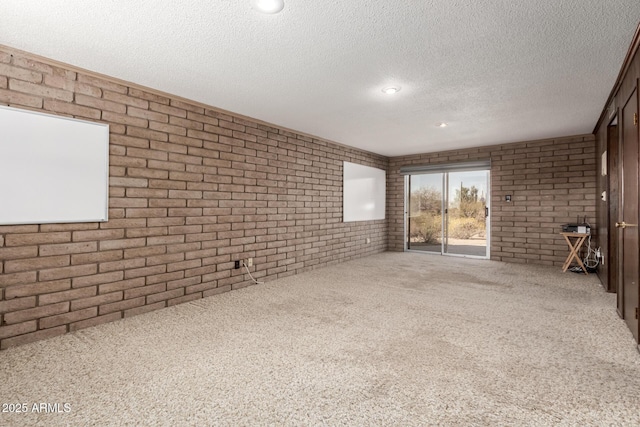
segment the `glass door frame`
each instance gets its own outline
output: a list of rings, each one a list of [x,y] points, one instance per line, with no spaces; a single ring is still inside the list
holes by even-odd
[[[441,249],[439,254],[445,256],[481,259],[490,259],[491,239],[491,217],[492,213],[491,202],[491,172],[490,168],[478,168],[478,172],[483,171],[487,171],[487,193],[485,203],[488,214],[485,219],[486,223],[486,252],[484,256],[449,253],[445,252],[445,228],[448,215],[445,214],[445,205],[448,201],[448,175],[450,172],[434,172],[442,175],[442,202],[443,204]],[[404,214],[403,241],[404,239],[403,250],[406,252],[413,252],[429,254],[438,254],[438,252],[417,250],[409,248],[409,228],[410,176],[415,175],[422,175],[427,173],[416,172],[404,175]],[[457,172],[453,169],[451,172]]]

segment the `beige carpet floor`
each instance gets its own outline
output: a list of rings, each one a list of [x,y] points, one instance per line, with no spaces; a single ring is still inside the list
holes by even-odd
[[[629,332],[615,312],[615,295],[604,293],[596,277],[560,272],[558,268],[539,267],[411,253],[384,253],[112,323],[0,352],[0,403],[27,403],[28,413],[0,413],[0,426],[82,426],[153,425],[164,426],[253,425],[446,426],[640,426],[640,356]],[[34,403],[58,403],[63,413],[32,413]]]

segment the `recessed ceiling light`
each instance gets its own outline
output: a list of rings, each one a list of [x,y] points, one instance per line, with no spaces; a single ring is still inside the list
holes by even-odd
[[[257,10],[264,13],[270,14],[274,14],[279,12],[283,10],[284,6],[284,0],[251,0],[252,7]]]
[[[390,87],[386,87],[382,89],[382,92],[389,95],[394,94],[400,91],[401,88],[398,86],[392,86]]]
[[[441,128],[447,127],[448,126],[447,123],[443,122],[439,123],[436,125]]]

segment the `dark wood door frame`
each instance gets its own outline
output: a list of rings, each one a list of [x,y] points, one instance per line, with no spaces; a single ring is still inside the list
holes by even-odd
[[[606,218],[606,230],[613,230],[607,239],[607,248],[608,260],[605,259],[602,268],[607,276],[607,283],[606,290],[609,292],[618,292],[618,242],[616,238],[615,223],[618,219],[619,205],[619,182],[620,178],[619,157],[620,143],[617,113],[615,117],[608,126],[606,135],[607,139],[606,147],[607,153],[606,165],[607,171],[606,183],[607,209],[604,215]],[[622,312],[620,307],[621,301],[619,293],[617,306],[620,317],[622,317]]]

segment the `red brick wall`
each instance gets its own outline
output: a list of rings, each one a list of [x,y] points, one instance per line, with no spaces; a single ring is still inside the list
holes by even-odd
[[[249,276],[234,268],[234,260],[254,257],[253,275],[260,280],[268,280],[386,250],[387,246],[387,220],[342,224],[342,161],[350,161],[387,170],[388,158],[306,136],[113,79],[99,77],[20,52],[0,48],[0,103],[7,105],[102,122],[110,124],[110,197],[109,222],[99,223],[0,226],[0,348],[5,348],[250,285]]]
[[[410,156],[391,158],[387,178],[388,192],[389,250],[402,251],[404,246],[404,177],[398,173],[402,166],[491,159],[491,259],[500,261],[555,265],[562,265],[568,253],[568,247],[560,233],[562,224],[576,221],[576,217],[586,215],[591,225],[595,228],[595,195],[596,191],[595,140],[593,134],[573,137],[499,145]],[[512,202],[508,203],[503,200],[507,194],[512,195]]]

